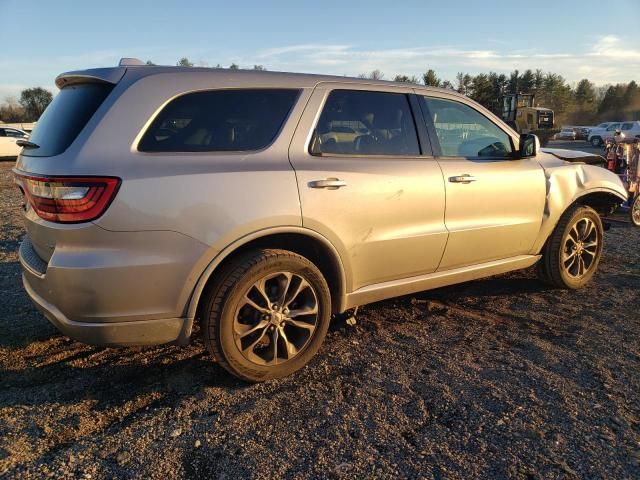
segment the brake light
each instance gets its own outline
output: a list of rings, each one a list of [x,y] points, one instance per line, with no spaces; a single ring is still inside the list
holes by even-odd
[[[95,219],[102,215],[113,199],[120,184],[120,179],[113,177],[63,177],[30,175],[14,171],[16,181],[22,188],[31,206],[38,216],[46,220],[59,223],[72,223],[87,222]]]

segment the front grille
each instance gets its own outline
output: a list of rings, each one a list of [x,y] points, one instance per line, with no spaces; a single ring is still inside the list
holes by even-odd
[[[45,276],[47,269],[47,263],[40,258],[33,247],[32,243],[28,236],[25,236],[20,246],[19,251],[20,258],[24,267],[28,269],[33,273],[39,276]]]

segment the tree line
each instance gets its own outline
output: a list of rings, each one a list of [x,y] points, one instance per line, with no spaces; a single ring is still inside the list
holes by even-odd
[[[0,105],[0,122],[11,123],[25,123],[37,121],[37,120],[52,100],[53,96],[50,91],[40,87],[35,87],[22,90],[19,100],[13,97],[7,97],[2,105]]]
[[[492,72],[473,75],[460,71],[456,76],[455,84],[450,81],[439,78],[434,69],[428,69],[420,79],[414,76],[396,75],[392,81],[420,84],[454,90],[468,96],[500,116],[502,107],[500,99],[504,94],[521,93],[535,94],[537,106],[550,108],[555,111],[556,124],[589,125],[609,120],[640,120],[640,89],[635,81],[613,85],[597,86],[587,79],[581,79],[573,88],[561,75],[540,70],[513,71],[509,75]],[[362,74],[359,78],[384,79],[384,74],[378,70]]]
[[[392,78],[393,81],[439,87],[454,90],[470,97],[498,115],[502,114],[500,99],[503,95],[513,93],[530,93],[535,95],[537,106],[550,108],[555,111],[556,124],[591,125],[608,120],[640,120],[640,88],[635,81],[597,87],[587,79],[582,79],[572,87],[560,74],[529,69],[522,72],[515,70],[508,75],[492,72],[473,75],[463,72],[457,74],[454,82],[440,78],[433,69],[429,69],[420,77],[399,74]],[[0,107],[0,122],[32,122],[37,120],[52,99],[52,93],[40,86],[23,90],[19,99],[8,97]],[[367,73],[360,74],[359,78],[384,79],[384,73],[377,69]],[[187,57],[183,57],[177,61],[176,66],[193,67],[197,65]],[[215,68],[241,69],[238,64],[232,63],[227,68],[219,64]],[[252,70],[267,70],[263,65],[253,65]],[[147,65],[155,65],[152,61],[148,60]],[[209,66],[202,63],[198,66]]]

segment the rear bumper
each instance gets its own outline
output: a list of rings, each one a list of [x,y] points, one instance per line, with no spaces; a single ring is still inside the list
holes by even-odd
[[[24,288],[38,309],[64,334],[81,342],[99,345],[148,345],[170,343],[183,345],[189,342],[193,321],[186,313],[189,299],[200,270],[198,262],[205,250],[204,246],[190,238],[173,232],[111,232],[89,225],[72,229],[47,232],[56,241],[47,262],[38,253],[30,235],[25,236],[19,250]],[[39,238],[40,249],[47,248],[47,242]]]
[[[121,322],[99,323],[79,322],[70,320],[53,305],[37,294],[32,288],[26,275],[23,273],[23,284],[27,293],[40,312],[59,330],[65,335],[73,339],[84,343],[96,345],[113,346],[152,345],[171,343],[183,345],[189,342],[192,325],[192,321],[185,318],[169,318],[150,320]]]

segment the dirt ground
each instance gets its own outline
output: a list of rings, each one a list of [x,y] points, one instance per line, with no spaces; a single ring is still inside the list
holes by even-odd
[[[589,287],[576,292],[553,290],[539,284],[531,271],[519,272],[365,306],[359,312],[355,327],[336,320],[320,353],[308,367],[290,378],[252,386],[235,380],[212,362],[199,342],[185,348],[166,346],[142,349],[112,349],[81,345],[58,334],[30,303],[21,285],[17,251],[22,233],[20,199],[10,180],[11,162],[0,163],[0,475],[4,478],[363,478],[469,479],[474,478],[571,479],[575,478],[640,479],[640,230],[618,221],[605,235],[605,250],[599,273]]]

